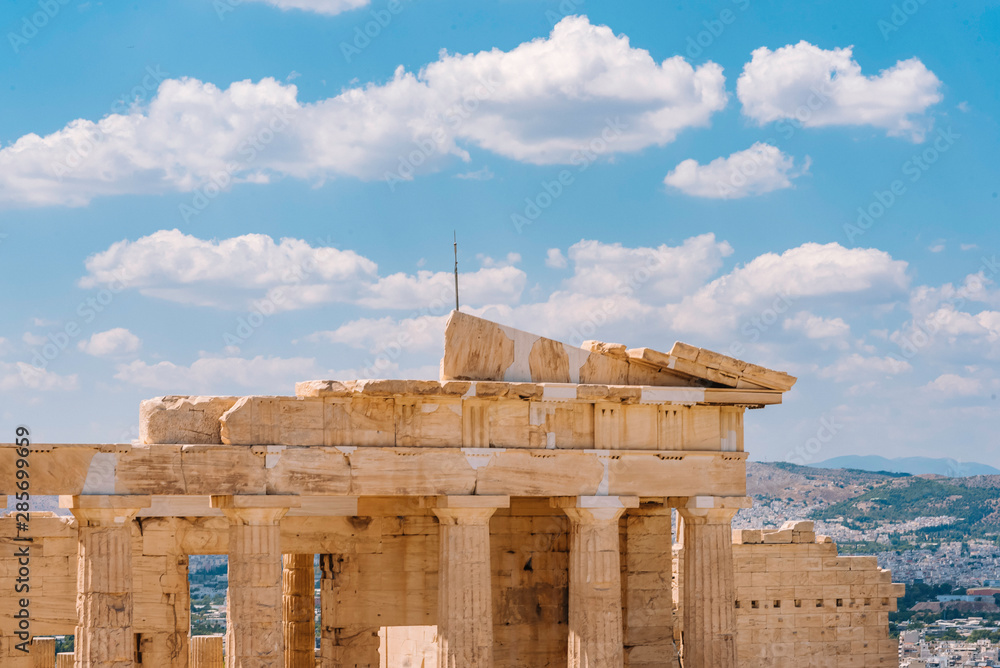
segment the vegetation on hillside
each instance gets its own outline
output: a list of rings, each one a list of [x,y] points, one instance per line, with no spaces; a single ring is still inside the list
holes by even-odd
[[[906,476],[876,486],[852,498],[840,501],[814,511],[813,519],[840,520],[847,527],[866,531],[886,524],[910,521],[919,517],[950,516],[957,518],[952,524],[922,528],[916,533],[920,541],[933,542],[953,540],[967,540],[971,533],[981,537],[986,534],[995,534],[1000,527],[1000,490],[994,487],[965,485],[962,479],[939,479],[914,476]]]

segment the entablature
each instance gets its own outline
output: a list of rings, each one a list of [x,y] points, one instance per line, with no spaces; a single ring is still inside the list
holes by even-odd
[[[655,497],[712,495],[741,496],[746,494],[746,452],[681,451],[659,452],[648,450],[317,446],[250,446],[151,444],[118,447],[114,453],[99,445],[44,444],[29,454],[32,495],[230,495],[377,496],[496,495],[533,497],[613,495]],[[15,494],[17,447],[3,444],[0,448],[0,494]]]

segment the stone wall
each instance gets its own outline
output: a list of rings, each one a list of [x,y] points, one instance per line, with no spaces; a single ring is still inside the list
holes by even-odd
[[[836,545],[827,537],[814,535],[812,522],[788,522],[779,530],[734,530],[733,554],[736,586],[739,665],[743,668],[853,668],[879,666],[898,666],[897,641],[888,638],[888,613],[896,610],[896,599],[904,594],[904,585],[891,583],[891,572],[879,568],[875,556],[838,556]]]
[[[16,635],[19,620],[14,617],[19,608],[18,599],[25,598],[29,600],[30,632],[36,636],[72,634],[76,623],[77,532],[75,520],[46,512],[32,512],[30,521],[31,535],[37,538],[31,543],[16,541],[17,531],[13,516],[0,521],[0,666],[15,668],[31,668],[35,664],[14,646],[20,642]],[[29,553],[29,583],[19,582],[19,551],[27,545]],[[31,588],[27,593],[17,593],[15,587],[26,584]]]
[[[680,668],[678,651],[674,641],[674,615],[671,585],[671,560],[672,556],[671,513],[669,508],[645,504],[636,509],[630,509],[621,520],[622,536],[622,568],[625,668]]]
[[[546,500],[512,500],[510,509],[498,509],[491,520],[491,544],[494,575],[493,584],[495,668],[544,668],[566,664],[568,607],[569,519],[562,510],[552,508]]]

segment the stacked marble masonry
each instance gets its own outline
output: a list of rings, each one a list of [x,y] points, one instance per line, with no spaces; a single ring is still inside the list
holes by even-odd
[[[896,599],[904,595],[904,585],[892,583],[890,571],[879,568],[875,556],[839,556],[836,546],[829,537],[814,534],[812,521],[785,522],[779,530],[735,530],[733,540],[739,658],[740,666],[767,668],[851,668],[898,665],[898,643],[888,637],[888,613],[896,610]]]

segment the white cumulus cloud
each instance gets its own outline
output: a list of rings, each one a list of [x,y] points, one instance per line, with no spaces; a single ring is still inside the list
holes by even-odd
[[[678,304],[667,306],[667,312],[672,326],[682,331],[711,333],[719,328],[734,328],[741,318],[778,305],[783,310],[803,299],[826,298],[841,295],[864,295],[865,300],[884,301],[903,295],[909,286],[906,262],[893,259],[888,253],[876,249],[846,248],[836,243],[820,244],[809,242],[780,254],[766,253],[703,286]]]
[[[496,49],[468,55],[443,56],[441,60],[426,67],[422,73],[430,88],[451,102],[468,98],[468,92],[485,85],[493,90],[461,126],[459,132],[484,148],[515,159],[537,164],[568,163],[594,143],[604,139],[606,152],[627,152],[672,141],[681,129],[706,125],[712,113],[725,107],[727,100],[721,66],[710,62],[695,68],[678,55],[657,63],[645,49],[633,48],[627,36],[614,34],[607,26],[593,26],[585,16],[570,16],[557,23],[548,39],[535,39],[506,52]]]
[[[268,311],[290,310],[330,303],[349,303],[371,308],[416,308],[450,304],[454,297],[454,275],[449,272],[419,271],[415,274],[397,273],[380,277],[377,263],[355,252],[326,245],[311,246],[306,240],[287,238],[276,241],[268,235],[248,234],[221,240],[204,240],[175,230],[161,230],[133,241],[123,240],[86,259],[87,274],[79,281],[82,287],[110,286],[137,290],[142,294],[175,302],[234,309],[250,308],[264,300]],[[515,266],[483,257],[484,268],[459,274],[463,304],[516,303],[526,284],[526,274]],[[520,256],[511,253],[506,262],[520,261]]]
[[[78,348],[89,355],[101,357],[106,356],[116,356],[136,352],[141,346],[141,339],[126,328],[114,328],[106,331],[95,333],[89,338],[78,343]]]
[[[807,127],[839,125],[868,125],[885,129],[889,135],[906,137],[920,142],[932,123],[926,114],[928,108],[943,99],[940,79],[917,58],[903,60],[873,76],[864,75],[858,62],[853,59],[852,47],[826,50],[804,41],[772,51],[766,47],[757,48],[737,81],[737,95],[742,105],[744,114],[761,124],[784,119],[793,119]]]
[[[293,308],[306,304],[333,301],[348,301],[357,296],[363,283],[377,280],[377,264],[353,251],[324,246],[314,247],[304,240],[286,238],[276,242],[268,235],[248,234],[221,240],[203,240],[175,229],[158,231],[135,241],[124,240],[113,244],[106,250],[88,257],[85,263],[88,273],[79,282],[85,288],[108,285],[137,289],[145,295],[181,302],[243,309],[248,297],[262,297],[270,290],[281,287],[282,293],[269,295],[277,308]]]
[[[692,196],[719,199],[737,199],[792,187],[792,180],[808,171],[809,159],[805,159],[801,167],[795,168],[794,159],[773,146],[765,143],[758,142],[746,150],[735,152],[729,156],[717,158],[703,166],[691,158],[683,161],[663,179],[666,184]]]
[[[609,244],[591,240],[583,240],[568,248],[568,258],[573,264],[574,274],[565,283],[565,289],[589,295],[634,294],[649,295],[660,302],[666,297],[679,298],[699,287],[720,268],[723,259],[734,251],[726,241],[718,241],[712,232],[686,239],[678,246],[639,247],[631,248],[618,243]]]
[[[414,275],[399,273],[387,276],[366,287],[357,303],[368,308],[384,308],[403,309],[424,306],[439,310],[449,306],[454,301],[454,273],[419,271]],[[514,303],[518,301],[526,283],[526,275],[522,270],[512,266],[499,267],[485,267],[475,272],[459,273],[460,296],[463,303],[483,304]]]
[[[545,265],[550,268],[559,269],[567,268],[567,259],[566,257],[559,248],[552,248],[547,250],[545,261]]]
[[[522,162],[541,164],[568,163],[669,143],[685,128],[707,125],[712,114],[727,105],[722,68],[713,62],[694,67],[678,55],[659,63],[606,26],[593,26],[586,17],[570,16],[557,23],[548,37],[528,41],[506,52],[496,49],[468,55],[441,53],[439,59],[413,74],[399,67],[386,83],[362,85],[315,102],[300,102],[296,85],[269,78],[236,82],[224,89],[192,78],[164,79],[151,103],[95,120],[79,119],[48,135],[27,134],[0,150],[0,205],[86,205],[94,196],[199,191],[180,213],[188,217],[198,210],[198,199],[241,182],[264,183],[283,176],[319,182],[342,176],[387,180],[391,185],[440,168],[455,159],[468,160],[467,143]]]

